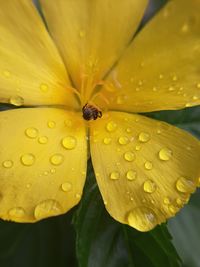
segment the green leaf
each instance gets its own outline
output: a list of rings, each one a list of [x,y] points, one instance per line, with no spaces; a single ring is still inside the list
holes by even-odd
[[[76,249],[79,267],[144,267],[176,267],[181,266],[180,259],[175,250],[171,242],[171,237],[165,224],[162,225],[147,233],[142,233],[128,226],[119,223],[112,219],[105,210],[99,191],[94,179],[94,175],[90,163],[88,174],[88,180],[85,188],[85,192],[80,205],[74,216],[73,220],[77,234],[76,241]]]
[[[64,215],[55,217],[54,217],[32,224],[21,224],[17,223],[0,221],[0,266],[3,267],[43,267],[77,267],[75,255],[75,245],[74,230],[71,224],[71,212]]]

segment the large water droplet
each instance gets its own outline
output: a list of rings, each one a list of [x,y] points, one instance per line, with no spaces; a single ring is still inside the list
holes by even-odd
[[[151,209],[144,206],[139,207],[135,208],[128,213],[127,218],[128,224],[132,227],[143,232],[146,231],[151,230],[154,226],[158,224],[158,220],[156,215],[154,211]]]
[[[20,96],[12,96],[10,99],[10,104],[14,105],[15,106],[22,106],[24,103],[24,99]]]
[[[48,142],[48,137],[44,136],[42,136],[38,138],[38,142],[41,144],[47,144]]]
[[[12,219],[17,218],[22,218],[25,214],[25,210],[23,208],[19,207],[15,207],[15,208],[10,209],[8,213],[9,213],[9,215]]]
[[[75,137],[71,136],[68,136],[62,139],[62,144],[65,149],[69,149],[70,150],[75,148],[77,144],[77,141]]]
[[[13,165],[13,161],[10,160],[6,160],[2,163],[3,167],[7,168],[11,168]]]
[[[146,180],[143,185],[143,187],[144,191],[148,193],[152,193],[156,190],[157,186],[156,186],[155,182],[149,179],[150,180]]]
[[[120,136],[122,137],[119,137],[118,141],[120,145],[125,145],[129,143],[129,138],[125,136]]]
[[[167,161],[171,159],[169,158],[171,158],[173,153],[171,152],[173,151],[167,148],[162,148],[159,152],[159,158],[164,161]]]
[[[124,159],[127,161],[131,162],[135,160],[135,154],[133,152],[129,151],[125,153],[124,154]]]
[[[144,165],[146,170],[150,170],[154,167],[153,166],[152,162],[148,161],[146,161]]]
[[[35,208],[34,213],[34,215],[37,220],[52,216],[59,215],[61,212],[62,214],[62,208],[60,204],[55,200],[51,199],[49,199],[44,201],[43,201],[38,204]]]
[[[36,128],[30,127],[32,128],[27,128],[25,131],[26,136],[30,138],[34,138],[33,139],[37,137],[38,135],[38,130]]]
[[[150,135],[149,134],[145,132],[141,132],[139,135],[139,141],[144,143],[149,141],[150,139]]]
[[[62,184],[61,187],[64,192],[68,192],[71,191],[72,187],[72,184],[68,182],[66,182]]]
[[[108,132],[114,132],[117,128],[117,124],[115,122],[111,121],[107,123],[106,128]]]
[[[184,177],[180,177],[177,181],[176,183],[176,187],[179,192],[184,193],[190,193],[195,191],[195,185],[193,181],[188,179]]]
[[[126,174],[126,178],[130,181],[132,181],[136,179],[137,177],[137,172],[133,170],[129,170]]]
[[[21,163],[26,166],[30,166],[34,164],[35,160],[35,156],[33,154],[27,153],[29,154],[25,154],[21,156]]]
[[[54,165],[61,165],[63,163],[64,159],[63,155],[59,154],[54,154],[54,155],[50,157],[50,162]]]
[[[115,171],[110,174],[110,179],[115,180],[119,179],[120,175],[119,172]]]

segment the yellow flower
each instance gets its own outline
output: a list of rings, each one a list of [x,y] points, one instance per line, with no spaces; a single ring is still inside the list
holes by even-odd
[[[147,0],[72,0],[41,0],[42,7],[49,31],[55,43],[54,44],[30,0],[7,0],[0,3],[0,102],[28,108],[21,108],[0,112],[0,215],[3,219],[21,222],[33,222],[47,217],[65,213],[80,201],[86,176],[87,151],[90,151],[96,177],[106,208],[112,217],[141,231],[147,231],[174,215],[188,200],[190,195],[196,188],[200,174],[200,143],[188,133],[167,124],[136,114],[136,112],[149,112],[159,110],[179,109],[200,104],[200,34],[199,1],[174,0],[169,2],[131,42],[147,5]],[[84,120],[83,115],[87,119],[97,116],[96,120]]]

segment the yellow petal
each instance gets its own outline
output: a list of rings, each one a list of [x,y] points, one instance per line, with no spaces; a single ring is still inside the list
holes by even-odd
[[[129,225],[141,231],[148,231],[172,216],[187,202],[191,193],[195,191],[200,173],[200,145],[198,141],[189,134],[181,130],[163,122],[156,121],[142,116],[119,112],[110,112],[105,114],[103,118],[91,123],[91,156],[97,180],[106,208],[112,217],[121,222]]]
[[[83,0],[69,1],[59,0],[55,1],[41,0],[42,6],[49,29],[53,36],[75,84],[80,91],[82,89],[87,90],[87,95],[89,95],[94,84],[98,83],[121,54],[124,48],[130,40],[135,32],[140,21],[148,0],[128,0],[124,1],[118,0],[96,0],[92,1],[88,0]]]
[[[102,106],[107,98],[108,109],[137,112],[145,112],[158,110],[175,109],[179,109],[200,104],[200,79],[199,75],[200,61],[200,19],[199,15],[200,11],[200,2],[196,0],[187,1],[175,0],[168,3],[144,28],[136,37],[116,67],[109,76],[107,83],[102,92],[105,97],[97,99],[96,104]]]
[[[87,156],[86,135],[84,125],[79,113],[71,113],[61,109],[47,108],[31,108],[29,109],[22,109],[0,112],[0,188],[0,217],[7,220],[11,220],[19,222],[33,222],[47,217],[65,213],[79,202],[84,184],[86,173]]]
[[[63,63],[38,14],[31,2],[26,0],[10,0],[6,1],[1,1],[0,8],[0,66],[0,103],[10,103],[17,106],[26,105],[67,105],[71,107],[75,106],[76,102],[70,90],[70,85],[66,70]]]

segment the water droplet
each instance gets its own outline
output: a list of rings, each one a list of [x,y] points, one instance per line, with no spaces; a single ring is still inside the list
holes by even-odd
[[[133,170],[129,170],[126,174],[126,178],[131,181],[136,179],[137,177],[137,172]]]
[[[30,138],[34,138],[33,139],[37,137],[38,135],[38,130],[36,128],[30,127],[32,128],[27,128],[25,131],[26,136]]]
[[[163,202],[165,205],[169,205],[171,202],[171,201],[169,197],[165,197],[163,200]]]
[[[199,97],[195,95],[191,98],[194,100],[198,100],[199,98]]]
[[[188,179],[184,177],[180,177],[177,181],[176,183],[176,187],[179,192],[184,193],[189,193],[194,192],[195,188],[195,185],[193,181]]]
[[[131,133],[131,128],[127,128],[126,131],[127,133]]]
[[[14,96],[10,98],[10,104],[11,104],[15,106],[22,106],[24,103],[24,99],[20,96]]]
[[[167,161],[171,159],[173,153],[171,152],[173,151],[167,148],[162,148],[159,152],[159,159],[163,161]]]
[[[150,170],[154,167],[153,166],[152,162],[148,161],[146,161],[144,165],[145,167],[145,169]]]
[[[62,209],[61,205],[55,200],[50,199],[43,201],[38,204],[35,208],[34,213],[35,218],[38,220],[48,217],[58,215],[61,213],[62,213]]]
[[[164,78],[163,74],[160,74],[159,77],[159,79],[163,79]]]
[[[106,137],[103,139],[103,143],[107,145],[111,143],[111,138],[107,137]]]
[[[136,151],[140,151],[141,150],[141,146],[140,145],[136,145],[135,149]]]
[[[115,122],[111,121],[107,123],[106,128],[108,132],[114,132],[117,128],[117,124]]]
[[[65,120],[65,122],[64,122],[67,127],[71,127],[72,125],[72,121],[70,120]]]
[[[3,73],[3,75],[7,78],[8,78],[12,75],[11,74],[8,70],[4,70]]]
[[[13,162],[10,160],[6,160],[2,163],[3,167],[7,168],[11,168],[13,166]]]
[[[171,204],[171,205],[168,206],[169,210],[172,214],[175,214],[178,210],[178,208]]]
[[[43,83],[40,85],[40,90],[43,92],[47,92],[49,90],[49,86],[47,84]]]
[[[64,192],[68,192],[71,191],[72,187],[72,184],[68,182],[66,182],[62,184],[61,187]]]
[[[63,155],[59,154],[54,154],[54,155],[50,157],[50,162],[54,165],[61,165],[63,163],[64,159]]]
[[[29,182],[27,185],[26,183],[26,187],[28,190],[31,186],[31,184]]]
[[[144,206],[139,207],[135,208],[128,213],[127,220],[129,225],[134,228],[143,232],[146,231],[151,230],[154,226],[158,224],[158,220],[156,215],[154,211],[151,209]]]
[[[40,136],[42,137],[39,137],[38,142],[41,144],[47,144],[48,142],[48,137],[44,136]]]
[[[124,159],[127,161],[131,162],[135,160],[135,154],[133,152],[129,151],[124,154]]]
[[[182,198],[176,198],[176,204],[179,206],[183,206],[184,203],[183,202],[181,199]]]
[[[196,87],[197,85],[197,88],[200,88],[200,83],[197,83]]]
[[[139,141],[144,143],[149,141],[150,139],[150,135],[149,134],[145,132],[141,132],[139,135]]]
[[[128,95],[118,95],[116,101],[116,102],[118,105],[123,104],[126,102],[128,97],[126,96]]]
[[[25,154],[21,156],[21,163],[26,166],[30,166],[34,164],[35,160],[35,156],[32,154]]]
[[[13,218],[22,218],[25,214],[25,210],[23,208],[19,207],[15,207],[15,208],[10,209],[9,212],[8,211],[10,217]]]
[[[181,28],[181,32],[185,34],[186,33],[189,31],[189,27],[188,23],[184,23],[182,27]]]
[[[116,172],[112,172],[110,175],[110,179],[115,180],[119,179],[120,175],[119,172],[115,171]]]
[[[143,188],[145,192],[149,193],[153,193],[156,189],[157,187],[154,181],[150,180],[146,180],[143,185]]]
[[[52,174],[56,173],[56,169],[54,168],[50,170],[51,175]]]
[[[48,121],[47,126],[48,124],[48,127],[52,129],[53,128],[55,128],[56,124],[54,121]]]
[[[124,145],[128,144],[129,142],[129,138],[125,136],[123,136],[118,139],[119,144]]]
[[[77,141],[75,137],[71,136],[68,136],[62,139],[62,144],[65,149],[71,150],[75,148],[77,144]]]

